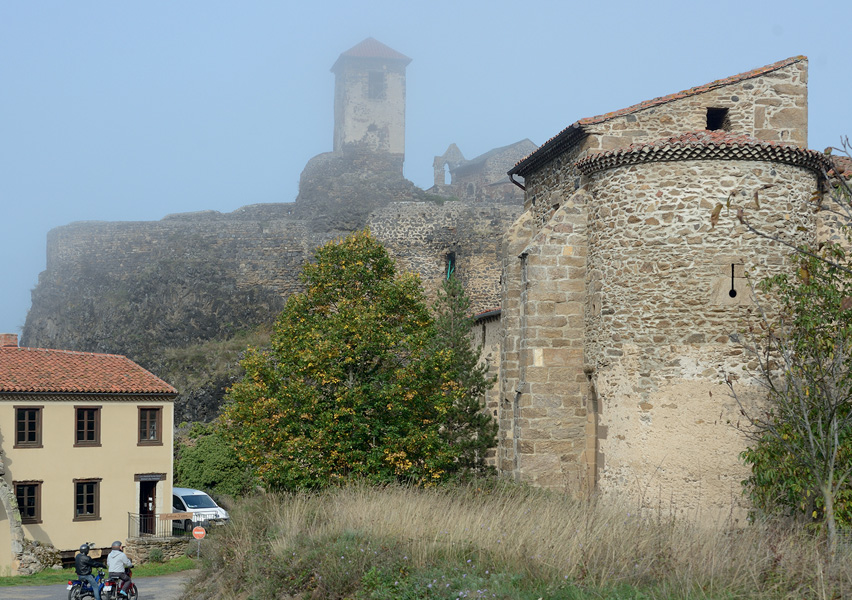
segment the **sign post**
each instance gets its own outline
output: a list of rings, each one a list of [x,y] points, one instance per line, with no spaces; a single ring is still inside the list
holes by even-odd
[[[200,541],[204,538],[206,534],[206,530],[201,526],[195,526],[192,531],[194,538],[198,540],[197,554],[197,558],[200,558]]]

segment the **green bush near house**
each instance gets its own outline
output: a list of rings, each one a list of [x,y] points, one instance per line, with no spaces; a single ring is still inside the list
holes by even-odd
[[[197,423],[193,424],[188,433],[176,442],[174,486],[200,489],[218,495],[225,495],[236,497],[247,493],[253,489],[255,482],[250,467],[240,461],[233,448],[223,437],[218,424],[214,422],[209,424]]]

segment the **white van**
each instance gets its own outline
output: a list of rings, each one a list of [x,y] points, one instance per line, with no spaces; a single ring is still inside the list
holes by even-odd
[[[173,513],[192,513],[192,518],[174,522],[174,527],[190,532],[194,526],[223,523],[229,521],[229,516],[226,510],[217,505],[211,497],[203,491],[187,488],[173,487]]]

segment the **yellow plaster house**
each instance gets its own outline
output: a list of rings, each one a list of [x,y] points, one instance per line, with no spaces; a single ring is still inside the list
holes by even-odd
[[[87,541],[106,548],[114,540],[128,537],[129,514],[138,514],[141,530],[155,527],[156,514],[170,512],[173,468],[173,402],[178,392],[171,386],[124,356],[19,347],[16,334],[0,334],[0,443],[3,472],[0,492],[16,498],[22,527],[18,527],[16,511],[6,499],[0,509],[0,570],[2,574],[17,574],[22,554],[21,537],[49,544],[62,551],[72,551]]]

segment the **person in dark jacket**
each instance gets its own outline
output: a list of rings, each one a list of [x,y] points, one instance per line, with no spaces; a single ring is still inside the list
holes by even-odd
[[[100,590],[95,577],[92,573],[92,567],[105,568],[104,564],[96,561],[89,557],[90,546],[85,543],[80,546],[79,552],[75,557],[75,569],[79,579],[87,581],[90,585],[93,591],[94,596],[94,600],[100,600]]]

